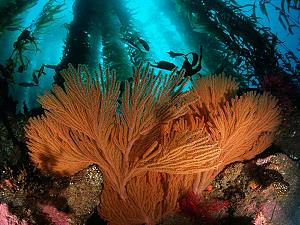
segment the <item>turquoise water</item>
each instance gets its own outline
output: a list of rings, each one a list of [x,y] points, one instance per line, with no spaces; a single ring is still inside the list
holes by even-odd
[[[150,50],[145,57],[151,62],[159,61],[163,60],[171,62],[180,67],[183,62],[183,58],[171,58],[166,52],[171,51],[184,53],[197,52],[201,43],[195,43],[192,38],[181,32],[178,25],[181,21],[181,18],[171,18],[164,1],[160,0],[145,1],[141,0],[133,0],[127,1],[123,0],[123,4],[131,12],[132,23],[135,28],[147,42],[150,46]],[[43,63],[55,65],[59,63],[62,57],[64,42],[66,38],[68,27],[73,18],[72,6],[74,1],[57,1],[58,3],[65,2],[64,10],[58,14],[54,23],[47,27],[38,35],[37,40],[39,52],[32,51],[26,53],[29,59],[28,69],[24,73],[15,75],[16,82],[30,82],[32,78],[32,71],[39,69]],[[279,47],[283,52],[290,48],[299,57],[299,51],[296,50],[300,35],[300,29],[295,29],[293,35],[289,34],[283,29],[278,20],[278,12],[271,7],[267,7],[270,20],[269,22],[259,9],[257,9],[257,16],[260,17],[259,23],[270,27],[273,32],[278,35],[280,39],[285,43]],[[45,70],[46,75],[41,77],[39,86],[35,87],[22,87],[15,85],[11,85],[11,93],[19,102],[21,107],[24,101],[30,107],[34,107],[38,105],[35,98],[46,90],[50,89],[53,82],[54,71],[50,69]],[[0,49],[1,63],[7,59],[13,50],[13,43],[17,38],[21,31],[7,31],[0,39],[1,46],[7,46]],[[21,27],[28,27],[38,16],[47,0],[40,0],[37,5],[28,10],[20,16],[23,20]],[[206,66],[205,55],[203,58],[203,67],[201,71],[202,74],[211,73]],[[99,56],[98,61],[103,62],[103,56],[100,42]],[[121,29],[116,22],[115,30]],[[297,11],[290,16],[297,17]],[[278,5],[281,1],[274,1],[273,3]],[[240,0],[239,2],[245,4],[245,1]],[[126,48],[126,43],[123,47]]]

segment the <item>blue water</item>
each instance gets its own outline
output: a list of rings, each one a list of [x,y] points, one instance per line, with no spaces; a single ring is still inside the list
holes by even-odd
[[[134,25],[142,35],[142,37],[150,44],[150,51],[147,56],[152,62],[156,61],[165,60],[173,63],[180,67],[182,63],[182,59],[172,59],[166,52],[170,51],[186,53],[198,51],[198,46],[194,45],[189,39],[177,30],[175,22],[164,13],[160,6],[161,0],[153,0],[149,1],[139,0],[132,0],[128,1],[124,0],[124,5],[130,9],[133,13]],[[39,69],[42,64],[58,64],[62,56],[62,52],[67,32],[67,24],[71,22],[73,17],[72,12],[72,8],[73,0],[65,1],[65,10],[59,16],[55,23],[43,30],[43,34],[38,36],[38,47],[41,51],[28,53],[30,60],[28,68],[26,72],[15,76],[16,82],[31,82],[32,75],[32,71]],[[257,16],[260,17],[259,23],[271,27],[272,31],[284,42],[284,46],[279,47],[283,50],[287,48],[293,51],[300,58],[300,53],[296,50],[299,46],[300,29],[294,29],[294,35],[288,34],[278,22],[278,12],[271,7],[266,8],[268,9],[270,20],[269,22],[259,9],[257,9]],[[21,106],[26,102],[29,107],[37,106],[36,97],[42,94],[46,90],[50,89],[52,84],[54,71],[50,69],[45,69],[46,75],[41,77],[39,87],[22,87],[15,85],[11,87],[11,93],[19,102]],[[13,49],[13,43],[17,38],[20,32],[18,31],[7,31],[0,40],[1,46],[7,46],[4,48],[0,48],[1,64],[9,57]],[[27,27],[37,18],[47,0],[40,0],[37,5],[30,9],[21,16],[24,19],[21,25]],[[204,69],[200,72],[209,73],[205,66],[205,56],[204,58]],[[296,18],[300,12],[296,12],[290,15]],[[277,5],[281,2],[277,0],[272,2]],[[100,51],[99,58],[101,62],[102,53]],[[245,4],[245,1],[238,1]]]

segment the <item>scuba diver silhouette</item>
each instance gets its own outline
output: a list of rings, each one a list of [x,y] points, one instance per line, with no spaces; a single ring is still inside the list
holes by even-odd
[[[177,71],[177,74],[181,73],[184,69],[185,70],[185,74],[184,77],[190,77],[199,72],[202,68],[202,61],[203,51],[203,47],[201,44],[200,49],[200,54],[198,55],[197,53],[193,52],[192,52],[185,54],[181,53],[177,53],[172,51],[167,52],[172,58],[181,57],[183,56],[184,57],[184,61],[179,71]],[[160,61],[158,62],[154,62],[157,64],[149,64],[152,66],[161,69],[163,69],[171,71],[176,68],[176,65],[167,61]],[[191,53],[193,58],[192,60],[192,62],[191,64],[188,58],[188,57]]]
[[[190,77],[200,71],[202,67],[201,62],[202,64],[202,51],[203,47],[201,45],[200,47],[200,52],[199,56],[198,54],[194,52],[190,52],[186,54],[173,52],[174,51],[167,52],[172,58],[179,57],[184,57],[184,61],[181,67],[181,69],[176,72],[179,75],[184,69],[185,71],[184,77]],[[170,62],[161,60],[163,61],[156,62],[155,61],[156,65],[150,63],[150,66],[171,71],[175,69],[176,65]],[[118,102],[121,103],[121,99],[124,91],[125,89],[125,81],[122,81],[120,85],[120,90]],[[193,58],[192,60],[191,64],[188,58],[188,57],[191,53]],[[126,80],[130,83],[134,82],[133,81],[132,77],[131,77]],[[179,86],[183,81],[183,80],[178,84]]]

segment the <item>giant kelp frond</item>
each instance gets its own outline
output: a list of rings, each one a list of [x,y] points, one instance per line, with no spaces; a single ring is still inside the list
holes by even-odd
[[[0,21],[0,36],[7,26],[19,26],[22,19],[18,17],[21,13],[37,4],[38,0],[9,0],[4,3],[1,2],[0,9],[1,20]]]
[[[300,10],[300,1],[298,0],[292,0],[294,1],[288,0],[281,0],[280,3],[281,4],[272,2],[271,1],[259,0],[257,4],[254,0],[253,6],[253,10],[252,15],[256,17],[256,5],[259,5],[259,7],[263,15],[267,17],[268,20],[270,20],[269,15],[267,8],[270,6],[275,9],[278,13],[278,20],[279,22],[285,30],[287,30],[290,34],[294,34],[294,32],[293,28],[299,28],[300,24],[299,18],[294,18],[295,13]]]
[[[35,33],[41,32],[41,30],[47,27],[56,20],[59,18],[56,16],[64,10],[63,6],[66,4],[62,3],[58,4],[56,0],[48,0],[46,4],[44,6],[37,19],[34,23],[35,27],[34,32]]]
[[[190,19],[190,23],[194,31],[198,32],[203,32],[202,20],[206,21],[207,25],[204,25],[206,32],[217,38],[225,47],[223,53],[225,55],[232,59],[236,68],[235,71],[245,77],[254,79],[261,83],[263,76],[281,71],[294,76],[295,74],[294,70],[288,62],[291,61],[284,53],[280,54],[277,47],[281,43],[277,36],[270,31],[269,27],[264,27],[260,25],[244,11],[244,7],[232,4],[232,1],[214,0],[216,1],[204,0],[196,0],[190,1],[178,0],[174,0],[179,5],[184,7]],[[267,4],[272,4],[272,1],[257,1],[253,0],[254,9],[256,8],[255,3],[259,2]],[[284,20],[283,15],[280,19]],[[187,16],[182,13],[180,14],[187,17]],[[294,27],[295,23],[290,25]],[[288,1],[282,0],[283,3]],[[222,69],[223,65],[219,68]],[[259,4],[262,6],[265,4]]]
[[[121,4],[124,9],[124,3],[119,3],[115,0],[111,1],[98,1],[97,16],[98,21],[106,21],[99,24],[99,29],[101,33],[101,44],[102,48],[103,60],[104,65],[111,69],[115,69],[118,75],[118,79],[123,81],[127,79],[131,76],[131,67],[130,58],[128,53],[124,47],[124,43],[121,41],[122,35],[120,32],[122,24],[122,18],[119,18],[119,7],[115,5]],[[90,4],[94,4],[92,0]]]

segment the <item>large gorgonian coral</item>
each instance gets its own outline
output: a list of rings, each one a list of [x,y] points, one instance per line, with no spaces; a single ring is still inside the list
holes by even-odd
[[[265,93],[261,95],[254,92],[249,92],[239,97],[235,96],[238,89],[237,83],[230,78],[222,76],[210,76],[196,80],[193,86],[192,93],[197,96],[197,100],[190,104],[190,116],[203,119],[203,127],[213,140],[217,142],[221,150],[218,160],[220,163],[218,167],[201,172],[196,175],[193,185],[193,191],[198,194],[202,192],[218,173],[222,171],[226,165],[238,161],[248,160],[260,153],[270,146],[273,140],[276,131],[280,123],[280,111],[277,105],[277,100],[270,95]]]
[[[168,76],[154,75],[147,66],[143,72],[141,66],[134,71],[132,84],[126,82],[121,105],[118,111],[119,83],[115,81],[115,73],[110,74],[107,69],[104,75],[101,68],[93,80],[85,67],[79,67],[77,71],[72,67],[62,73],[66,81],[64,90],[56,85],[51,92],[40,98],[41,105],[46,109],[45,115],[30,120],[26,130],[31,157],[34,163],[42,169],[65,174],[73,174],[91,164],[97,164],[104,174],[105,184],[101,199],[100,214],[114,224],[154,224],[161,218],[178,210],[177,199],[190,188],[199,193],[226,165],[234,161],[248,159],[262,151],[270,144],[279,121],[279,111],[272,96],[252,93],[231,99],[238,86],[234,81],[223,76],[197,80],[192,91],[183,93],[182,88],[186,82],[183,78],[183,74],[177,75],[175,71]]]

